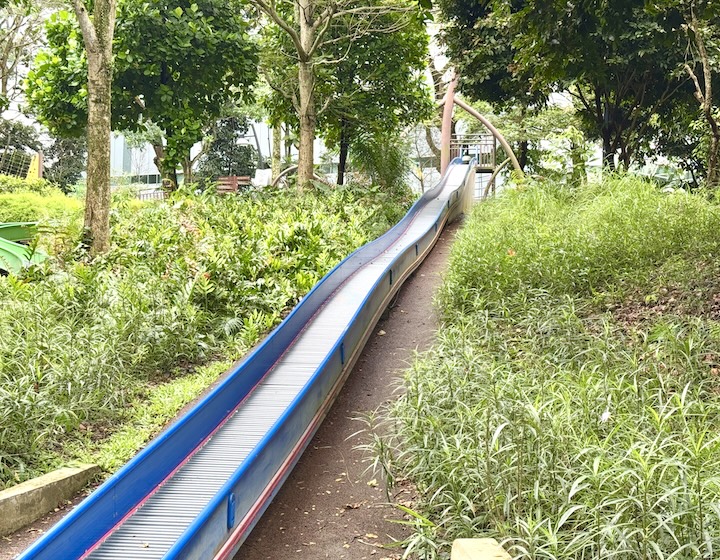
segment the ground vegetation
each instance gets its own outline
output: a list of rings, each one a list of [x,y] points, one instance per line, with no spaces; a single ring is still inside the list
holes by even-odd
[[[278,190],[222,198],[210,192],[197,195],[190,189],[179,192],[166,202],[139,202],[123,191],[115,194],[112,222],[113,242],[108,252],[90,261],[78,251],[80,202],[39,181],[32,193],[9,186],[0,222],[40,218],[42,233],[37,245],[51,256],[44,264],[27,270],[22,274],[0,277],[0,388],[0,479],[4,486],[40,473],[46,469],[80,457],[90,460],[88,449],[101,449],[99,459],[108,469],[127,459],[153,430],[142,427],[142,414],[156,428],[227,366],[227,360],[237,359],[267,333],[316,282],[349,251],[382,233],[402,216],[410,200],[406,192],[386,193],[351,187],[304,194]],[[198,366],[219,360],[225,365],[197,370]],[[180,396],[172,396],[173,386],[162,388],[166,382],[176,382]],[[166,408],[156,401],[162,393],[168,401]],[[120,430],[110,446],[101,444]],[[149,400],[164,413],[142,404]],[[114,444],[123,450],[113,455]]]
[[[720,500],[718,419],[720,415],[720,292],[715,255],[720,248],[720,208],[702,196],[682,192],[662,193],[650,183],[632,177],[612,177],[601,183],[574,188],[532,183],[476,208],[452,250],[450,269],[437,300],[445,321],[435,348],[420,357],[407,374],[400,400],[392,406],[388,425],[393,437],[379,441],[378,458],[396,480],[411,480],[419,490],[418,504],[408,510],[417,529],[407,551],[423,558],[446,558],[454,537],[495,536],[517,559],[604,558],[616,556],[628,559],[713,557],[719,546],[720,514],[713,504]]]

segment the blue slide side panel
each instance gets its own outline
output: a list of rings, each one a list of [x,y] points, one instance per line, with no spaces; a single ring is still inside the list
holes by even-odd
[[[368,330],[373,327],[388,295],[397,290],[396,284],[389,281],[390,273],[397,279],[416,266],[425,249],[435,241],[442,228],[433,226],[392,261],[366,295],[361,307],[351,321],[347,330],[338,341],[328,356],[288,408],[253,451],[164,558],[200,559],[212,557],[233,532],[234,527],[228,528],[226,524],[228,497],[232,493],[235,497],[234,519],[240,522],[256,504],[262,493],[302,437],[305,429],[328,399],[331,391],[343,374],[344,367],[340,360],[340,343],[344,344],[345,356],[348,357],[360,349]],[[435,221],[439,226],[443,225],[459,202],[460,197],[454,195],[449,198],[452,204],[442,206]],[[279,488],[279,484],[266,498],[254,519],[248,524],[238,545],[242,542]],[[417,255],[415,248],[416,243],[424,246]],[[300,457],[299,452],[292,462],[292,467]],[[310,442],[308,437],[303,444],[301,450]],[[290,473],[289,468],[282,479]],[[462,192],[462,185],[456,192]]]
[[[206,507],[177,543],[164,558],[201,560],[212,558],[233,531],[222,521],[226,520],[227,497],[231,492],[237,496],[235,518],[238,524],[258,501],[261,495],[299,441],[326,399],[335,382],[343,371],[340,355],[336,348],[325,360],[314,377],[312,383],[308,383],[251,454]],[[279,488],[279,484],[267,498],[267,503]],[[249,524],[246,534],[251,529]]]
[[[250,392],[293,341],[308,321],[338,287],[361,266],[382,253],[396,241],[416,214],[441,191],[446,180],[447,174],[434,189],[425,193],[412,207],[401,221],[384,235],[357,250],[328,273],[261,344],[233,369],[226,379],[213,390],[184,416],[153,440],[129,462],[18,558],[24,560],[39,558],[78,558],[102,538],[120,521],[131,512],[204,442]]]

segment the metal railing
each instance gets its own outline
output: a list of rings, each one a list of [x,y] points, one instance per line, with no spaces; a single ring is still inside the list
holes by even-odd
[[[487,170],[490,172],[495,169],[496,163],[496,139],[490,134],[470,134],[457,136],[451,139],[450,148],[450,152],[451,158],[469,156],[476,159],[479,171]]]

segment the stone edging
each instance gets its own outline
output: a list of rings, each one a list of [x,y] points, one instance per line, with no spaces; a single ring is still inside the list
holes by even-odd
[[[79,465],[75,467],[65,467],[9,488],[0,492],[0,536],[5,536],[37,520],[71,498],[91,481],[101,471],[97,465]]]
[[[453,543],[451,555],[451,560],[511,560],[511,556],[501,547],[495,539],[489,538],[479,538],[475,539],[456,539]]]

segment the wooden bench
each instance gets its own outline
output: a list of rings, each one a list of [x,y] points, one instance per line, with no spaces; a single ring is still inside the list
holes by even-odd
[[[223,177],[218,177],[217,181],[217,192],[220,194],[236,193],[240,187],[246,187],[251,186],[251,176],[225,176]]]

